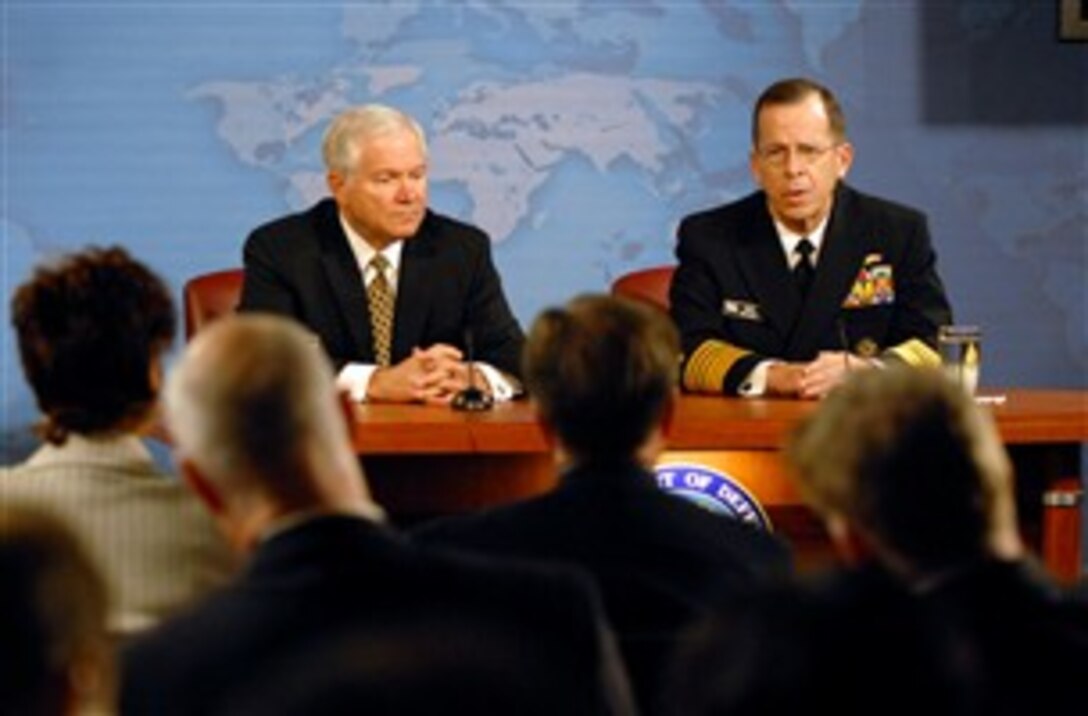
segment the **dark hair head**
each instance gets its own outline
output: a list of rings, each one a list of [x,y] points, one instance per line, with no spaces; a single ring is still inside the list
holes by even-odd
[[[610,460],[631,458],[659,420],[677,384],[680,348],[677,332],[665,314],[652,307],[617,297],[590,295],[578,297],[564,307],[546,310],[535,320],[528,337],[522,361],[526,387],[537,404],[543,420],[554,429],[568,450],[582,460]]]
[[[23,368],[44,416],[38,428],[45,440],[61,445],[69,433],[91,434],[124,430],[145,418],[154,406],[158,385],[152,374],[153,364],[174,338],[177,318],[171,297],[162,280],[121,248],[92,248],[62,257],[60,261],[38,268],[29,280],[17,289],[12,300],[12,321],[16,331]]]
[[[832,135],[836,141],[846,141],[846,123],[843,111],[836,97],[827,87],[807,78],[790,78],[775,82],[763,91],[757,100],[752,113],[751,130],[753,147],[759,147],[759,122],[760,114],[764,107],[771,105],[790,105],[800,103],[813,94],[818,95],[822,101],[827,114]]]

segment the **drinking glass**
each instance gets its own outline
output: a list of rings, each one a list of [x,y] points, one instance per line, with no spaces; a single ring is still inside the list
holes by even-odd
[[[947,325],[939,328],[938,339],[938,348],[943,369],[948,377],[965,389],[970,394],[974,394],[977,388],[981,364],[981,344],[982,332],[980,327],[972,325]]]

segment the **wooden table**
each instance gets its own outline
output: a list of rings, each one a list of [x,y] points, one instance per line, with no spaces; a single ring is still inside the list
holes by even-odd
[[[351,438],[362,458],[375,496],[396,519],[404,522],[496,504],[543,492],[554,486],[555,476],[549,448],[526,401],[503,404],[486,413],[459,413],[443,408],[369,404],[356,406]],[[1020,513],[1024,534],[1056,576],[1069,581],[1079,578],[1081,567],[1081,502],[1082,496],[1081,445],[1088,441],[1088,391],[1008,390],[1002,404],[989,405],[1016,468]],[[802,560],[820,561],[828,555],[821,527],[799,500],[778,453],[792,425],[817,407],[813,402],[686,396],[680,402],[661,463],[698,463],[726,473],[743,484],[766,509],[775,527],[797,546]]]

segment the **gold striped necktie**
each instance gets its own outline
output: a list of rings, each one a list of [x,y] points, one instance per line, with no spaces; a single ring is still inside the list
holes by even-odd
[[[391,356],[391,343],[394,307],[394,298],[386,273],[390,265],[388,259],[379,253],[372,258],[368,265],[375,273],[367,287],[367,294],[375,361],[378,366],[390,366]]]

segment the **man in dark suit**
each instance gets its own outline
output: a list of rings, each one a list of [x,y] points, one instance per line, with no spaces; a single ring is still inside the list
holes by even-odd
[[[859,571],[878,569],[907,586],[924,607],[954,634],[955,661],[964,668],[982,714],[1072,713],[1088,704],[1088,608],[1060,589],[1027,552],[1018,529],[1012,469],[991,415],[977,407],[971,397],[937,371],[895,367],[853,376],[799,428],[787,447],[787,457],[794,465],[800,491],[822,517],[842,557]]]
[[[830,90],[804,78],[778,81],[762,93],[753,111],[751,170],[761,190],[736,202],[685,218],[678,229],[678,265],[670,292],[672,314],[681,331],[685,359],[682,383],[689,391],[751,396],[821,397],[840,382],[848,371],[887,361],[921,365],[938,363],[934,348],[938,326],[951,322],[951,311],[936,269],[936,261],[924,215],[915,210],[858,192],[842,183],[854,159],[842,111]]]
[[[713,513],[658,488],[651,467],[661,451],[677,388],[678,333],[665,316],[652,308],[619,298],[585,295],[564,308],[545,311],[533,324],[526,346],[522,372],[545,434],[553,441],[562,472],[560,486],[549,494],[475,515],[452,517],[420,528],[416,535],[425,541],[492,553],[576,564],[588,570],[601,586],[608,615],[619,636],[636,690],[646,711],[654,708],[657,675],[680,630],[707,611],[723,595],[790,572],[789,552],[774,538],[739,521]]]
[[[470,383],[466,357],[478,360],[479,385],[503,400],[518,391],[516,377],[523,334],[509,308],[491,256],[489,236],[478,229],[430,211],[427,206],[427,149],[423,131],[411,117],[381,104],[350,109],[333,120],[324,138],[323,152],[331,198],[323,200],[305,212],[286,216],[254,230],[244,248],[245,278],[240,310],[273,312],[295,318],[317,335],[339,371],[338,383],[356,400],[447,402]]]
[[[497,631],[555,670],[547,675],[569,714],[626,714],[631,706],[625,678],[589,582],[575,573],[457,557],[409,545],[383,525],[381,510],[370,500],[337,399],[331,368],[301,327],[275,316],[231,316],[197,335],[167,384],[166,406],[180,470],[234,546],[249,556],[249,566],[237,583],[137,642],[125,653],[121,710],[125,714],[191,714],[220,712],[239,694],[247,694],[277,673],[286,657],[320,648],[350,633],[365,643],[369,633],[388,640],[399,628],[417,634],[434,624]],[[460,656],[467,666],[475,659],[467,641]],[[383,706],[395,713],[397,704]]]

